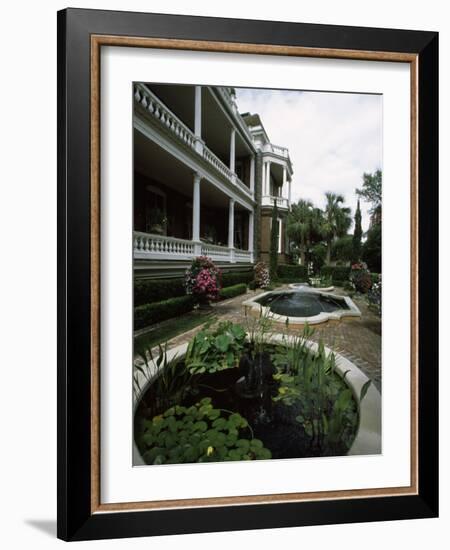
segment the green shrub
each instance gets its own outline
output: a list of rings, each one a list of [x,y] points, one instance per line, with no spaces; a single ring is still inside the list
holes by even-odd
[[[177,316],[188,312],[192,310],[195,304],[195,300],[193,296],[180,296],[162,301],[146,304],[134,308],[134,329],[136,330]]]
[[[323,266],[320,273],[322,277],[331,278],[333,283],[337,285],[342,284],[349,280],[350,272],[351,268],[344,266]]]
[[[228,287],[243,283],[249,284],[253,280],[254,276],[252,271],[248,271],[244,272],[240,272],[236,273],[234,272],[222,273],[222,287]]]
[[[180,296],[184,296],[186,293],[183,279],[153,280],[140,280],[138,279],[134,281],[134,307],[161,301]]]
[[[247,285],[245,283],[242,283],[226,287],[221,289],[220,291],[219,298],[222,300],[229,299],[242,294],[246,293],[247,289]]]
[[[318,274],[325,263],[325,261],[327,254],[327,246],[321,242],[314,245],[311,250],[310,256],[310,260],[313,265],[313,270],[314,274]]]
[[[370,273],[371,279],[373,284],[378,283],[380,279],[380,275],[377,273],[372,272]]]
[[[300,282],[307,282],[307,270],[306,266],[302,265],[290,265],[287,264],[283,265],[278,265],[278,275],[280,280],[288,279],[293,280]]]

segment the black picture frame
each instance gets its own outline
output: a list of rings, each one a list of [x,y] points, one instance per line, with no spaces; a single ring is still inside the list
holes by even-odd
[[[65,540],[80,540],[267,528],[436,517],[438,513],[438,33],[431,32],[185,16],[77,9],[58,11],[58,442],[58,537]],[[91,466],[91,363],[92,351],[91,328],[91,267],[90,122],[90,71],[92,35],[108,35],[295,46],[353,51],[403,52],[418,55],[418,276],[418,362],[425,367],[418,370],[418,490],[417,495],[227,506],[92,513],[91,500],[92,473]]]

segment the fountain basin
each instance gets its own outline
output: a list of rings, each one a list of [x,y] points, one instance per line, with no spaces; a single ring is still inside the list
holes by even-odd
[[[301,327],[306,324],[317,325],[328,323],[339,322],[344,319],[357,319],[361,317],[361,312],[351,299],[347,296],[342,296],[306,287],[302,287],[296,290],[272,291],[263,293],[243,302],[243,306],[247,314],[255,316],[268,315],[276,324],[291,325]]]

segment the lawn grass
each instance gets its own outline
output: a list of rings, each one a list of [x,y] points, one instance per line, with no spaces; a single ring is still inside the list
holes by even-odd
[[[176,318],[165,321],[159,324],[149,331],[134,338],[134,344],[135,350],[146,348],[152,348],[169,340],[200,325],[212,320],[217,316],[210,312],[206,312],[194,311]]]

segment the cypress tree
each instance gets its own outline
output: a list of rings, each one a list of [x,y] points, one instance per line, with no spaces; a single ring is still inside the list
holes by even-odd
[[[278,215],[277,200],[275,199],[274,203],[274,207],[272,211],[272,224],[271,229],[270,252],[270,256],[269,267],[271,280],[277,280],[278,256],[278,245],[279,241],[278,230]]]
[[[360,202],[358,198],[356,213],[355,211],[354,221],[355,223],[352,244],[352,261],[355,262],[359,261],[361,258],[361,246],[362,234],[361,217]]]

